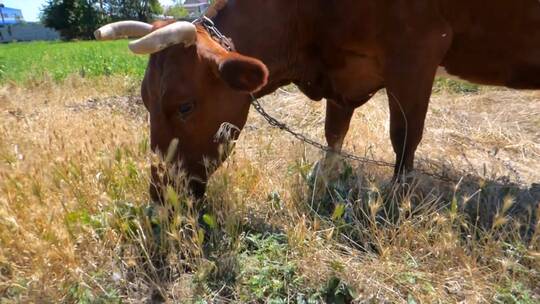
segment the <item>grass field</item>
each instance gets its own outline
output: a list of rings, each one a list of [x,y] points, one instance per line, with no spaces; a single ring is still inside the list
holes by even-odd
[[[338,175],[322,189],[313,170],[322,153],[269,126],[253,112],[233,154],[210,182],[203,226],[198,224],[198,209],[190,198],[169,191],[166,206],[150,205],[147,192],[150,162],[157,160],[149,151],[147,115],[137,94],[145,58],[129,55],[125,41],[110,43],[28,44],[0,45],[3,74],[0,87],[0,303],[141,303],[164,298],[173,303],[347,303],[354,299],[358,303],[540,303],[540,231],[534,229],[539,217],[540,181],[540,93],[481,87],[440,79],[432,101],[424,140],[417,154],[422,167],[444,167],[447,174],[463,179],[458,183],[445,182],[419,174],[411,187],[391,187],[391,169],[344,162]],[[388,111],[384,94],[380,94],[357,112],[345,144],[348,151],[391,162],[393,155],[388,135]],[[264,98],[263,102],[270,112],[316,139],[323,139],[324,103],[311,102],[291,87]],[[396,222],[381,224],[377,215],[389,201],[400,206]],[[97,59],[91,73],[83,73],[86,55]],[[161,256],[168,271],[157,270],[154,256]],[[14,61],[34,69],[18,69]]]
[[[48,42],[17,43],[0,45],[0,82],[14,81],[21,84],[30,81],[42,81],[50,78],[54,81],[61,81],[74,74],[83,77],[94,77],[99,76],[122,75],[140,78],[144,75],[146,56],[133,56],[126,47],[126,41],[97,42],[93,41],[73,42],[68,43],[62,42],[53,43]]]

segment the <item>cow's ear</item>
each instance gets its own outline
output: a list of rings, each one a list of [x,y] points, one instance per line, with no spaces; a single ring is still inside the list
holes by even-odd
[[[252,93],[258,91],[267,84],[269,71],[266,66],[260,61],[254,58],[248,57],[234,53],[230,53],[220,61],[218,68],[220,77],[232,88],[240,91]]]

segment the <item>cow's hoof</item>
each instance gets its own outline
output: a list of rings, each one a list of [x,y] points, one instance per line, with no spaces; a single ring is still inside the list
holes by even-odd
[[[409,170],[409,171],[403,173],[395,174],[392,179],[391,184],[392,188],[393,187],[400,185],[410,185],[415,183],[420,177],[419,173],[413,170]]]
[[[337,207],[342,208],[349,205],[349,200],[351,192],[354,188],[355,182],[352,168],[348,163],[341,159],[330,159],[327,157],[315,163],[308,176],[308,183],[311,191],[309,199],[313,209],[321,216],[330,216],[335,213]],[[349,211],[350,208],[345,208]]]
[[[329,189],[334,184],[340,180],[340,176],[344,166],[343,161],[335,158],[331,158],[325,157],[315,163],[310,172],[308,176],[308,182],[310,187],[317,196],[321,195]]]

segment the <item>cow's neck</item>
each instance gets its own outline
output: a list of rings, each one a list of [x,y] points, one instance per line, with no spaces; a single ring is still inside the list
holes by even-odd
[[[262,60],[268,67],[270,71],[269,83],[258,95],[264,95],[272,92],[282,86],[292,82],[316,83],[319,67],[312,62],[308,62],[311,56],[316,59],[317,54],[307,54],[303,49],[317,42],[317,24],[318,1],[284,0],[267,1],[263,0],[229,0],[227,6],[218,13],[214,20],[215,24],[224,34],[232,39],[238,52]]]

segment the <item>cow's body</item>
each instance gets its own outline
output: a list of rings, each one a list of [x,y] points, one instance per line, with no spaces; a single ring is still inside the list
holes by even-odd
[[[448,73],[476,83],[505,86],[520,89],[540,89],[540,2],[533,0],[508,1],[504,0],[485,1],[445,0],[434,1],[420,0],[406,1],[386,0],[295,1],[280,0],[270,1],[257,0],[251,1],[229,0],[227,5],[215,18],[216,26],[233,39],[239,52],[262,60],[270,69],[270,82],[264,93],[272,91],[287,81],[297,82],[313,99],[329,98],[357,100],[384,86],[386,77],[385,67],[393,57],[419,57],[423,61],[407,63],[417,66],[429,64],[421,55],[440,52],[439,48],[444,48],[444,54],[437,64],[445,67]]]
[[[377,90],[386,87],[390,98],[392,142],[397,155],[396,173],[403,169],[412,169],[414,152],[421,139],[427,107],[436,70],[440,65],[450,74],[480,84],[497,85],[520,89],[540,89],[540,2],[536,0],[492,0],[361,0],[318,1],[260,0],[231,0],[215,19],[216,26],[233,39],[240,53],[260,59],[267,65],[270,71],[269,83],[258,95],[264,95],[289,82],[295,82],[307,96],[317,100],[325,97],[330,100],[327,113],[327,140],[336,149],[340,149],[354,108],[364,104]]]
[[[175,158],[194,179],[190,186],[196,195],[202,195],[211,170],[206,165],[205,160],[221,161],[220,148],[214,136],[223,123],[231,123],[242,129],[246,121],[251,99],[249,93],[263,96],[288,83],[295,83],[309,97],[316,100],[328,98],[326,134],[329,145],[336,150],[340,150],[354,110],[367,101],[379,90],[385,87],[389,98],[391,140],[397,157],[395,175],[413,169],[414,153],[421,139],[434,78],[438,68],[444,68],[448,73],[476,83],[505,86],[520,89],[540,89],[540,2],[536,0],[314,0],[228,0],[217,0],[218,13],[213,19],[217,28],[233,40],[238,53],[227,51],[200,26],[196,29],[186,24],[157,24],[150,31],[145,24],[133,27],[132,23],[114,24],[96,31],[96,37],[119,37],[121,33],[152,32],[134,43],[132,50],[152,52],[142,88],[143,99],[150,113],[151,129],[151,145],[154,150],[167,151],[172,140],[177,137],[180,142]],[[185,39],[179,43],[175,30]],[[159,178],[154,179],[155,184],[161,184]]]

